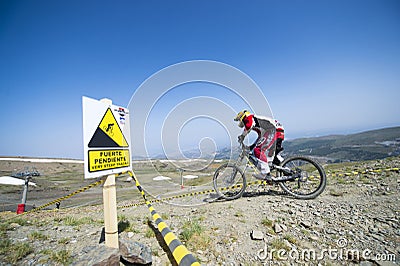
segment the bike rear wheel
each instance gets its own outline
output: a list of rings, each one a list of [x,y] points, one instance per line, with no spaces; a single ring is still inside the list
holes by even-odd
[[[244,175],[241,169],[234,165],[230,164],[223,164],[216,170],[214,174],[213,181],[214,188],[219,197],[229,200],[240,198],[243,194],[246,188],[246,180]]]
[[[324,170],[322,166],[317,162],[311,158],[308,157],[298,156],[288,158],[282,163],[281,167],[290,169],[291,174],[294,178],[294,180],[286,181],[279,183],[280,187],[286,192],[296,198],[301,199],[311,199],[315,198],[323,192],[326,186],[326,175]]]

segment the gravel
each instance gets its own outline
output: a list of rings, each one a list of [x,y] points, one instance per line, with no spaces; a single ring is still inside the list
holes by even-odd
[[[172,230],[203,265],[293,265],[301,264],[326,265],[400,265],[400,174],[394,171],[384,171],[379,173],[371,172],[339,177],[328,174],[328,185],[323,194],[313,200],[297,200],[282,194],[277,186],[267,186],[245,194],[242,198],[232,201],[218,201],[193,207],[181,207],[164,203],[154,203],[154,207]],[[14,243],[23,242],[33,247],[33,252],[20,259],[16,264],[21,265],[54,265],[57,260],[50,255],[65,250],[70,259],[66,264],[79,265],[78,261],[86,261],[88,254],[88,247],[100,250],[103,225],[103,214],[102,205],[39,212],[20,216],[26,221],[22,224],[14,219],[8,226],[6,233],[8,239]],[[120,239],[139,243],[151,251],[153,265],[166,265],[173,264],[171,256],[161,241],[157,240],[147,221],[152,219],[146,205],[118,209],[120,225]],[[393,159],[359,163],[359,169],[389,168],[399,166],[400,157]],[[183,238],[185,228],[196,223],[200,231],[191,238]],[[0,213],[1,222],[14,217],[14,213]],[[0,254],[0,265],[8,265],[5,254]],[[265,219],[272,223],[264,223]],[[31,235],[35,232],[36,238]]]

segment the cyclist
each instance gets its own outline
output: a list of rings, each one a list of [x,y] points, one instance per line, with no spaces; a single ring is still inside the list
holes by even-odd
[[[238,126],[244,129],[242,134],[238,136],[238,141],[242,142],[246,136],[253,129],[258,135],[258,137],[254,143],[250,146],[250,150],[252,150],[254,155],[257,159],[257,167],[261,173],[258,174],[253,174],[254,177],[265,180],[270,180],[270,170],[266,153],[268,149],[268,157],[273,158],[274,156],[273,163],[279,165],[283,159],[279,154],[283,149],[282,144],[284,137],[284,128],[278,121],[271,118],[256,115],[251,113],[246,110],[243,110],[236,115],[234,121],[239,121]]]

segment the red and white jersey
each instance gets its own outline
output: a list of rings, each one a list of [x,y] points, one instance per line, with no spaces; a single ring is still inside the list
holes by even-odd
[[[248,134],[250,130],[252,130],[256,131],[259,137],[259,138],[265,135],[266,131],[274,134],[276,138],[284,139],[284,128],[282,124],[277,120],[268,117],[258,116],[252,114],[242,119],[244,120],[243,121],[244,125],[244,130],[243,134],[246,135]]]

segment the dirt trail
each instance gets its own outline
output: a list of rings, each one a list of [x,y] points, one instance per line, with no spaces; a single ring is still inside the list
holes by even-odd
[[[358,174],[347,176],[338,176],[328,175],[328,184],[324,193],[316,199],[307,201],[297,200],[284,195],[278,187],[272,186],[250,188],[243,198],[232,201],[222,201],[192,206],[194,202],[201,202],[204,196],[190,197],[173,200],[174,204],[154,203],[154,207],[173,231],[203,265],[285,265],[296,264],[347,265],[351,264],[374,265],[383,265],[400,264],[400,174],[394,171],[383,171],[378,173]],[[28,243],[33,252],[17,260],[17,265],[44,265],[68,263],[72,264],[85,254],[85,248],[98,245],[103,225],[103,211],[100,205],[41,212],[25,215],[10,223],[4,220],[14,217],[14,213],[1,213],[2,235],[13,243]],[[171,263],[166,253],[157,241],[147,222],[151,217],[146,205],[118,209],[119,223],[125,225],[120,237],[140,242],[150,247],[153,257],[153,265],[167,265]],[[358,163],[359,169],[387,169],[399,166],[400,158]],[[6,265],[10,258],[8,254],[0,253],[0,265]],[[343,172],[348,172],[350,166],[343,164],[334,169]],[[123,199],[117,205],[129,204],[134,201]],[[192,205],[190,208],[177,205]],[[133,202],[140,202],[139,197]]]

